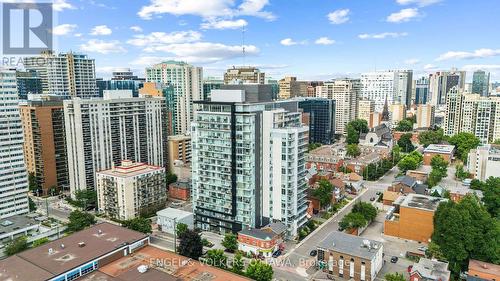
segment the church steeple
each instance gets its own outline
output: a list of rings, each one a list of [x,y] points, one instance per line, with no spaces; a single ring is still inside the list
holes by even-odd
[[[382,122],[388,122],[389,120],[389,115],[388,102],[387,95],[386,93],[384,108],[383,106],[382,117]]]

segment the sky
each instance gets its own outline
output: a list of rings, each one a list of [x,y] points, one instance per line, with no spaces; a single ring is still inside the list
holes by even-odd
[[[234,65],[255,65],[277,80],[288,74],[306,80],[325,80],[342,76],[356,76],[362,72],[391,69],[413,69],[418,75],[432,71],[448,69],[454,67],[470,71],[480,68],[491,72],[492,80],[500,80],[500,44],[497,0],[240,0],[55,0],[56,22],[53,31],[56,49],[61,52],[72,51],[84,53],[96,60],[97,77],[109,77],[112,69],[116,67],[129,67],[139,74],[143,74],[145,67],[169,59],[183,60],[194,65],[203,67],[205,76],[222,76],[225,69]],[[245,45],[245,57],[241,46]]]

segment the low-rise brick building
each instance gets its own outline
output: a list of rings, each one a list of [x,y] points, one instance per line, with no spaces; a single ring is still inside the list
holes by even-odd
[[[423,150],[423,164],[425,165],[429,165],[431,164],[431,160],[434,156],[439,155],[443,157],[443,159],[449,163],[453,160],[453,155],[455,150],[455,146],[451,145],[435,144],[431,144]]]
[[[500,265],[493,264],[477,260],[470,259],[469,262],[467,278],[467,281],[496,281],[500,280]]]

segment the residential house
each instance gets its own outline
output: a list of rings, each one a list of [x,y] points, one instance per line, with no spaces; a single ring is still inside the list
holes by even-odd
[[[435,260],[431,260],[423,257],[419,259],[419,262],[415,263],[412,268],[410,274],[410,281],[450,281],[450,272],[448,269],[448,263]]]
[[[239,250],[247,253],[251,253],[256,256],[271,257],[274,252],[284,246],[282,244],[284,235],[287,229],[286,225],[280,222],[275,222],[268,225],[259,229],[253,228],[242,229],[242,230],[238,232],[238,248]]]
[[[467,277],[467,281],[496,281],[500,280],[500,265],[493,264],[484,262],[478,260],[470,259],[468,268]]]

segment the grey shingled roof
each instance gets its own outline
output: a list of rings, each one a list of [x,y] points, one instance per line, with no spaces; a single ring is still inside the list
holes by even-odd
[[[435,280],[448,281],[450,277],[450,271],[448,271],[448,263],[432,260],[425,258],[420,258],[419,262],[415,264],[412,269],[412,273],[418,272],[418,274],[426,279]]]
[[[407,176],[400,176],[395,179],[393,183],[402,183],[412,188],[417,184],[416,180],[414,178]]]
[[[356,236],[348,234],[341,232],[334,231],[318,244],[318,248],[332,250],[337,252],[370,260],[373,258],[382,247],[382,243],[373,240],[369,240]],[[371,248],[366,247],[363,242],[365,240],[371,242]]]

